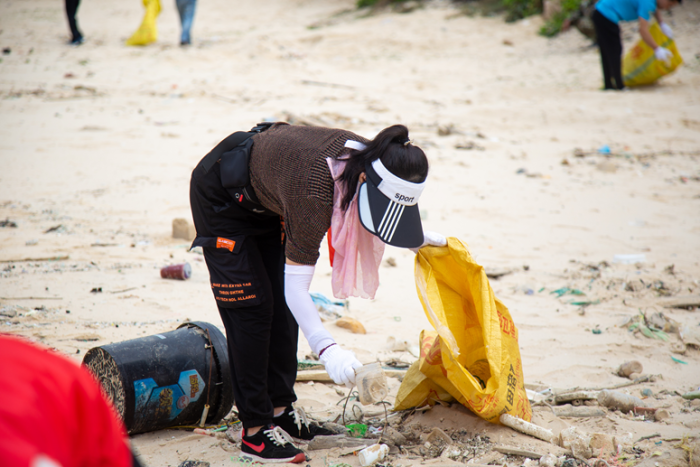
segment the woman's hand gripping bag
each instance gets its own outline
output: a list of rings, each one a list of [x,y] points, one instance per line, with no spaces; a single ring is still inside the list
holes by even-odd
[[[487,421],[498,423],[499,415],[507,413],[530,422],[532,411],[526,394],[518,342],[518,332],[505,305],[495,298],[483,268],[474,261],[464,244],[455,238],[448,238],[448,247],[423,247],[416,256],[415,272],[417,291],[425,312],[435,331],[423,331],[420,336],[421,356],[405,377],[397,395],[395,411],[447,399],[445,392]]]
[[[671,52],[672,56],[669,62],[659,60],[655,58],[654,50],[641,39],[625,56],[622,63],[622,73],[625,86],[636,86],[652,84],[660,78],[672,72],[683,63],[683,61],[673,40],[664,35],[657,22],[650,25],[649,30],[655,42]]]

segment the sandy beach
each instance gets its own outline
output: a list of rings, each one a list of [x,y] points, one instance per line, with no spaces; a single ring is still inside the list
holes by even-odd
[[[190,48],[179,47],[179,22],[174,2],[165,1],[158,22],[158,41],[142,48],[123,45],[142,20],[141,2],[83,1],[77,17],[86,43],[71,48],[62,1],[0,1],[0,221],[7,220],[0,229],[0,332],[23,335],[79,360],[93,347],[168,331],[188,320],[213,323],[223,331],[201,252],[188,250],[190,242],[172,237],[172,219],[191,219],[188,190],[191,170],[223,137],[267,119],[344,128],[369,138],[393,123],[407,124],[413,141],[427,153],[432,168],[420,204],[425,228],[462,240],[491,276],[493,292],[508,307],[518,330],[525,382],[533,391],[613,387],[631,381],[616,374],[620,363],[637,359],[651,380],[619,388],[670,414],[659,422],[611,410],[599,417],[560,418],[546,404],[533,405],[533,422],[557,433],[568,427],[615,436],[630,465],[687,466],[688,454],[676,446],[700,438],[700,404],[680,397],[700,387],[700,315],[696,304],[700,299],[700,13],[698,0],[687,0],[668,17],[685,64],[655,85],[621,92],[603,92],[598,49],[575,29],[548,40],[536,33],[544,21],[538,16],[506,24],[501,17],[465,16],[456,4],[434,0],[409,13],[357,11],[354,0],[270,0],[263,2],[199,1]],[[380,274],[381,284],[375,300],[350,299],[347,315],[363,323],[367,334],[355,334],[326,321],[327,330],[364,363],[395,360],[413,364],[420,330],[432,329],[416,293],[412,252],[387,246]],[[418,447],[435,426],[446,431],[463,451],[453,459],[413,448],[394,451],[385,465],[521,464],[525,458],[501,454],[492,447],[505,445],[563,456],[563,449],[483,420],[457,404],[401,415],[402,427],[412,432]],[[220,467],[240,463],[237,444],[181,430],[165,430],[132,436],[131,443],[146,466],[176,466],[186,460],[201,460]],[[335,419],[347,388],[321,382],[297,382],[298,405],[319,422]],[[308,452],[311,467],[360,464],[356,456],[329,449]],[[324,241],[311,290],[332,297],[328,251]],[[641,314],[668,324],[666,340],[627,330]],[[161,280],[160,267],[188,261],[194,273],[188,281]],[[622,28],[626,50],[639,40],[635,23]],[[393,403],[401,380],[391,377],[387,401]],[[302,337],[297,357],[304,360],[311,350]],[[580,291],[582,296],[560,293],[563,288]],[[680,298],[692,305],[670,307]]]

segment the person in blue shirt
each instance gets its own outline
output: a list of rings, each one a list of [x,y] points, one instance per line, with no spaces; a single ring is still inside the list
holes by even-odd
[[[620,90],[624,88],[621,72],[622,54],[622,44],[619,25],[619,21],[629,21],[638,20],[640,34],[644,42],[654,50],[656,59],[665,61],[669,61],[672,55],[670,51],[656,43],[649,31],[649,22],[653,13],[662,31],[667,37],[672,38],[673,33],[670,27],[661,20],[660,10],[667,10],[678,5],[683,0],[601,0],[596,4],[592,19],[595,27],[600,52],[604,78],[604,89],[615,89]]]

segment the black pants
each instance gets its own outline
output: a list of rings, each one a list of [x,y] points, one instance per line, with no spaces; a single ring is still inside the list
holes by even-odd
[[[71,31],[72,37],[72,41],[78,41],[83,37],[81,33],[78,29],[76,18],[77,11],[81,0],[65,0],[65,7],[69,25]]]
[[[604,85],[605,89],[623,89],[624,85],[621,72],[622,56],[622,44],[619,26],[608,19],[597,10],[595,10],[592,17],[597,37],[601,58],[604,80]]]
[[[289,405],[297,399],[294,390],[297,367],[298,326],[286,303],[284,295],[284,246],[280,217],[257,214],[242,208],[221,185],[218,162],[206,173],[201,163],[192,174],[190,193],[191,208],[197,233],[193,246],[202,246],[206,263],[209,270],[212,289],[226,331],[235,402],[244,428],[264,425],[272,421],[274,408]]]

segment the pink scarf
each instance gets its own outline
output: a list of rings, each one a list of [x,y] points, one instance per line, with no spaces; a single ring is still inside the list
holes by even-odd
[[[341,210],[341,202],[346,191],[341,183],[337,179],[342,172],[347,161],[327,158],[330,172],[335,182],[333,212],[331,222],[331,246],[335,251],[333,259],[332,282],[333,293],[336,298],[344,299],[350,296],[373,299],[379,284],[379,275],[378,271],[386,245],[377,236],[373,235],[363,227],[359,218],[358,208],[359,184],[356,193],[346,211]]]

